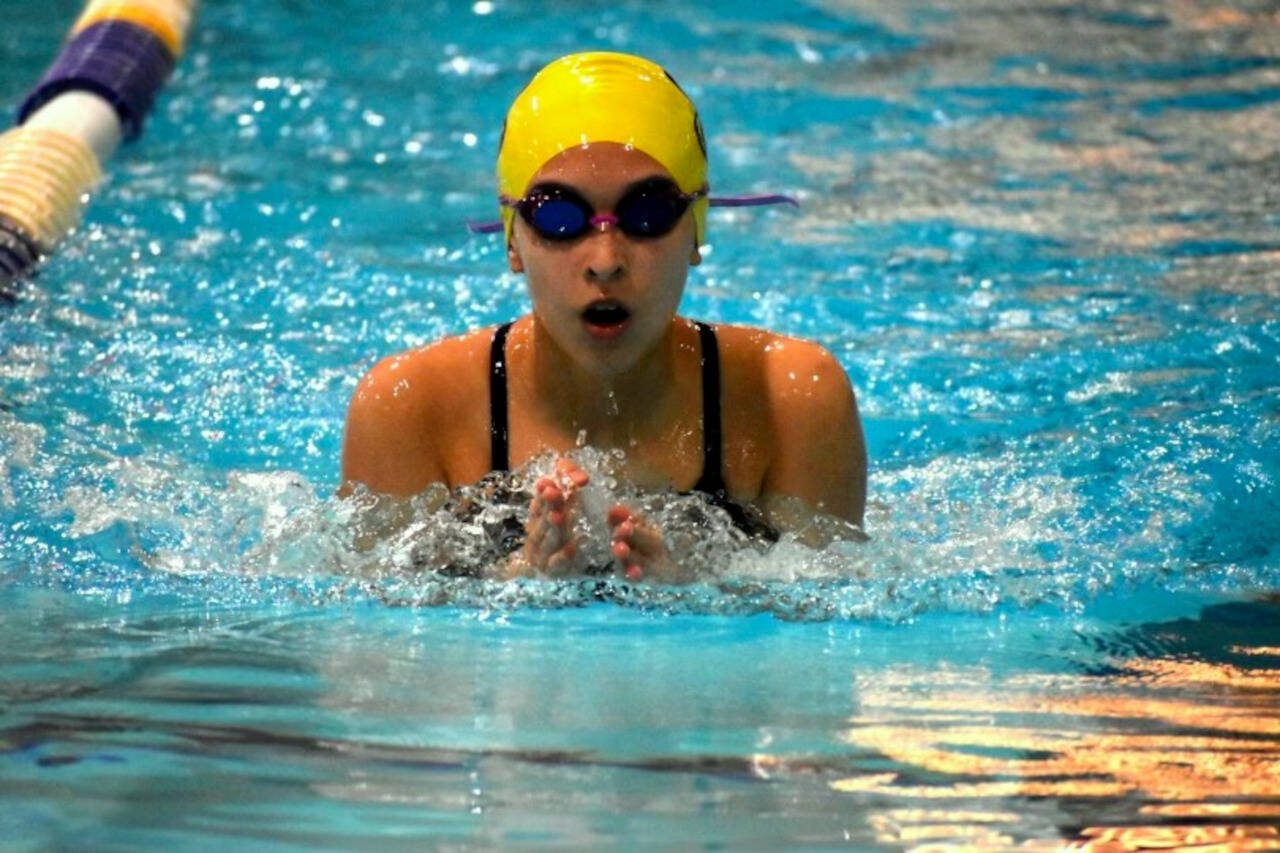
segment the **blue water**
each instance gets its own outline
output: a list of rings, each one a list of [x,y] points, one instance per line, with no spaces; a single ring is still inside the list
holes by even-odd
[[[273,1],[202,8],[187,51],[140,140],[118,153],[77,230],[0,319],[0,837],[12,848],[315,849],[528,846],[906,847],[930,843],[1064,845],[1273,844],[1280,815],[1280,485],[1279,21],[1269,3],[1022,3],[1010,8],[953,3],[568,4],[327,3],[322,10]],[[543,61],[587,46],[639,51],[667,65],[701,107],[717,192],[792,192],[802,208],[712,214],[707,258],[691,277],[682,310],[696,318],[757,324],[819,340],[840,358],[857,388],[871,459],[869,545],[815,552],[789,542],[766,554],[707,535],[693,587],[459,580],[431,570],[469,548],[475,531],[424,507],[414,535],[360,551],[361,510],[332,498],[345,402],[362,370],[387,353],[527,310],[521,280],[506,273],[499,241],[467,235],[463,222],[493,215],[492,163],[505,104]],[[0,109],[12,110],[52,56],[78,4],[0,1]]]

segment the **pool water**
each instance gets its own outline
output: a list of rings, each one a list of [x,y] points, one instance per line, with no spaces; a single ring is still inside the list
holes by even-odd
[[[875,2],[643,3],[327,3],[322,10],[270,1],[202,8],[185,56],[139,142],[119,152],[77,231],[0,316],[0,834],[12,849],[310,849],[641,845],[789,848],[960,845],[1136,849],[1198,844],[1280,849],[1280,102],[1280,18],[1270,2]],[[701,108],[716,192],[788,191],[802,207],[712,213],[706,261],[692,273],[682,310],[705,320],[754,323],[819,340],[839,357],[857,388],[871,459],[868,544],[813,551],[789,541],[764,554],[713,525],[689,551],[706,581],[671,589],[609,580],[497,583],[436,571],[477,539],[477,524],[423,507],[411,535],[361,551],[366,510],[333,498],[345,403],[360,373],[382,355],[526,310],[521,280],[506,273],[500,240],[468,235],[464,221],[493,216],[492,163],[504,106],[540,63],[591,46],[642,52],[667,65]],[[0,0],[0,106],[11,111],[51,58],[79,5]]]

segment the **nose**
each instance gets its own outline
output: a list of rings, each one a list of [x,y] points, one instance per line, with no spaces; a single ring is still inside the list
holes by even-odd
[[[586,259],[586,274],[589,280],[596,282],[606,282],[621,277],[626,268],[624,246],[625,237],[616,226],[616,217],[597,217],[592,220],[593,229],[585,238],[588,255]]]

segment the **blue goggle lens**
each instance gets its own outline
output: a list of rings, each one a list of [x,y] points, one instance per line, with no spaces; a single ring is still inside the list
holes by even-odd
[[[641,237],[658,237],[672,230],[688,206],[688,202],[677,192],[666,191],[662,192],[641,191],[628,194],[618,203],[615,215],[619,218],[619,226],[628,235]]]
[[[531,198],[526,213],[523,207],[521,211],[526,220],[540,235],[549,239],[569,239],[579,236],[587,230],[591,214],[580,205],[562,196],[542,196]]]

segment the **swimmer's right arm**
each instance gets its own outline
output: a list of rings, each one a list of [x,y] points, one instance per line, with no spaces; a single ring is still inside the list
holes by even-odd
[[[407,497],[421,492],[432,483],[446,483],[446,477],[433,440],[428,402],[431,398],[430,389],[421,387],[421,376],[410,378],[411,368],[400,355],[380,361],[364,376],[353,393],[348,410],[343,437],[340,496],[346,496],[359,483],[375,493],[399,497]]]

